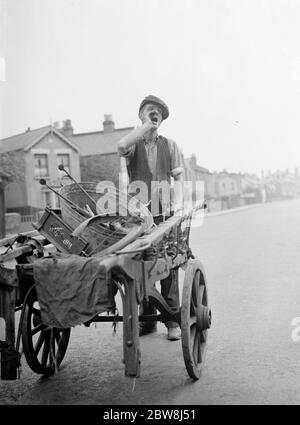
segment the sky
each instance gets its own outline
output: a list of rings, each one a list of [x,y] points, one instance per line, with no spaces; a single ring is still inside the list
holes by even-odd
[[[212,171],[246,172],[260,174],[261,170],[293,169],[300,166],[300,1],[296,0],[69,0],[0,0],[0,138],[6,137],[53,122],[71,119],[75,133],[102,130],[103,114],[112,114],[117,128],[139,125],[138,108],[142,99],[150,93],[160,97],[169,105],[170,116],[161,126],[160,133],[175,140],[186,157],[195,154],[200,165]]]

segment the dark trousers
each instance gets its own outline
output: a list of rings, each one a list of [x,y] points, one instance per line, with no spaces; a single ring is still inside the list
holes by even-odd
[[[172,270],[167,278],[160,281],[161,289],[161,294],[164,299],[170,308],[175,311],[178,311],[180,305],[179,296],[178,280],[177,278],[178,274],[178,270]],[[140,308],[140,314],[150,315],[152,314],[156,314],[156,310],[154,306],[150,303],[143,302]],[[165,324],[167,328],[177,327],[179,323],[171,321],[167,321]],[[145,321],[143,325],[147,326],[147,322]],[[149,321],[148,323],[149,327],[150,325]]]

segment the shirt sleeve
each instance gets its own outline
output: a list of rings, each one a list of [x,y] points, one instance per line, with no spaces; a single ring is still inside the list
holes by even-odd
[[[120,156],[126,158],[126,163],[128,164],[133,156],[135,151],[135,144],[134,144],[126,151],[121,150],[123,149],[118,148],[118,152]]]
[[[171,139],[168,139],[169,148],[170,152],[171,160],[171,173],[172,177],[175,177],[184,173],[184,169],[183,165],[182,156],[176,142]]]

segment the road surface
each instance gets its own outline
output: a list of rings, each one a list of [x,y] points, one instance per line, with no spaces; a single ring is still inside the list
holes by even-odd
[[[79,326],[72,330],[70,343],[60,371],[52,377],[45,379],[33,373],[22,358],[22,373],[20,381],[0,381],[0,404],[112,404],[142,405],[229,404],[300,404],[300,343],[296,329],[297,319],[300,315],[300,199],[261,205],[227,214],[207,216],[202,227],[192,230],[191,243],[194,254],[200,258],[205,267],[208,280],[209,302],[213,315],[212,327],[209,331],[209,341],[205,368],[199,381],[194,382],[189,378],[185,369],[180,342],[167,342],[164,326],[160,323],[157,333],[140,338],[142,356],[141,377],[137,379],[125,378],[122,360],[122,323],[118,324],[117,333],[113,336],[111,323],[93,325],[89,328]]]

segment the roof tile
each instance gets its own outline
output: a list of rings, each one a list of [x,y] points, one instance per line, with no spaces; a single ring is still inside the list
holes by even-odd
[[[13,136],[6,138],[0,140],[0,153],[14,151],[26,148],[29,145],[44,134],[50,126],[45,126],[43,127]]]
[[[135,127],[129,127],[127,128],[117,129],[110,133],[106,133],[102,131],[96,132],[79,134],[75,134],[68,138],[80,148],[81,155],[83,156],[99,154],[117,153],[117,144],[120,139],[131,131]]]

